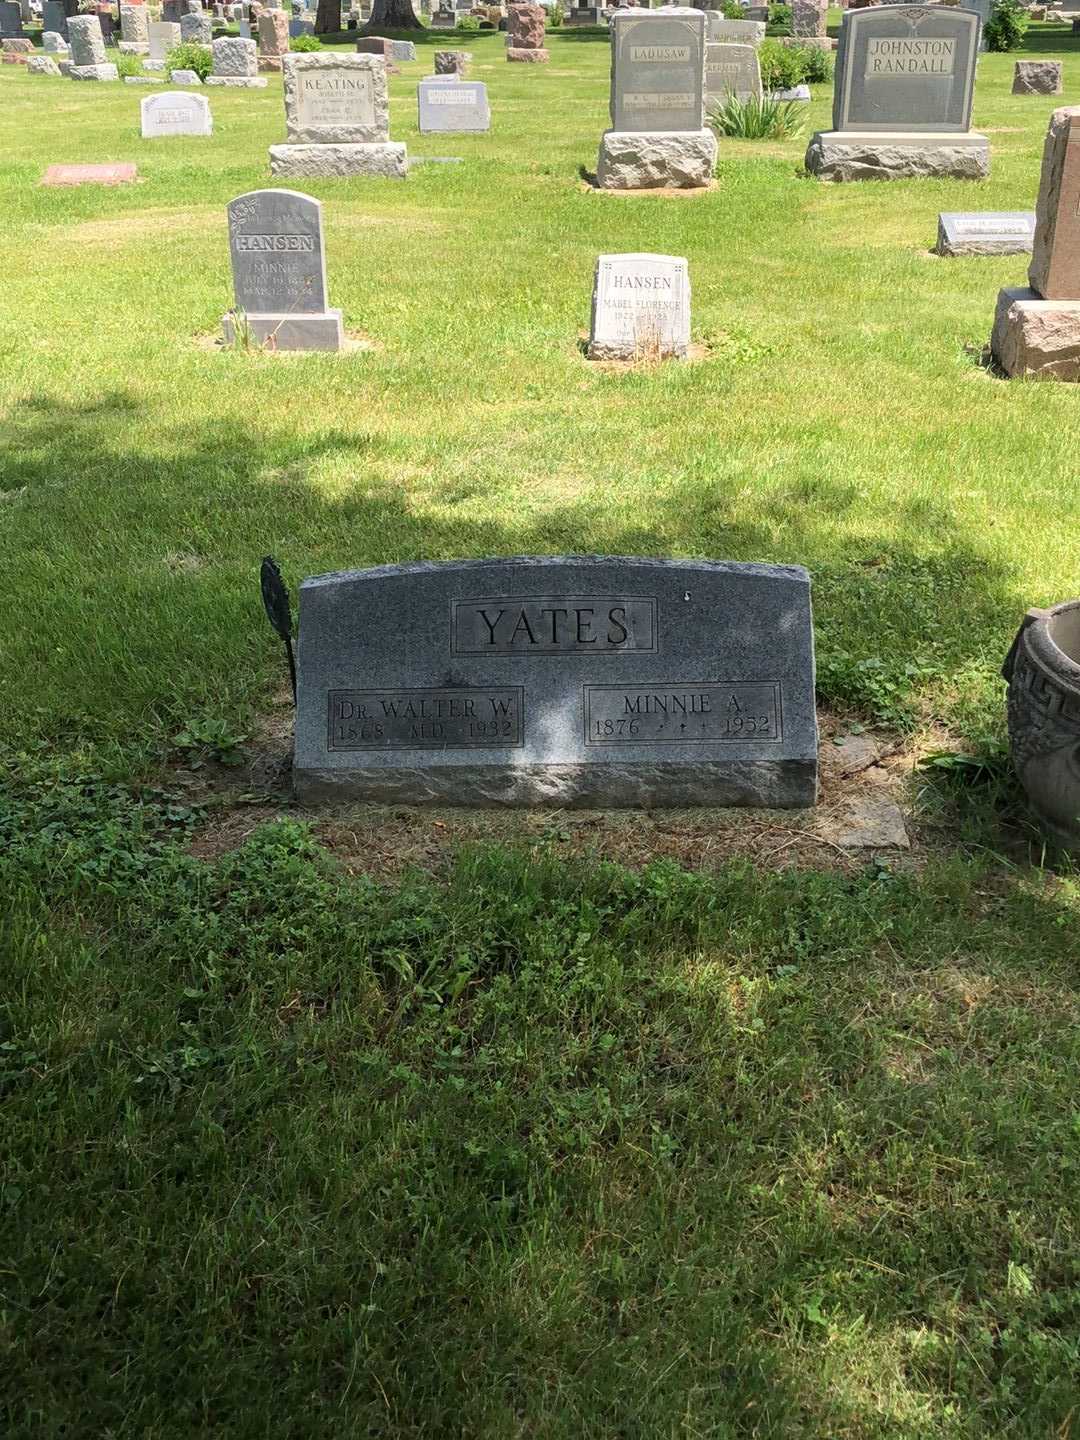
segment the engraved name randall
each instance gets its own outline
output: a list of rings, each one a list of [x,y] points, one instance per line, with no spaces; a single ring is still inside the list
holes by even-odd
[[[619,652],[654,653],[657,648],[657,605],[654,597],[561,595],[557,596],[503,596],[451,601],[451,649],[452,653],[498,655]]]
[[[328,749],[334,751],[398,748],[518,747],[523,744],[524,687],[466,689],[345,690],[328,692]]]
[[[603,685],[583,686],[584,737],[586,745],[633,743],[671,744],[772,742],[782,740],[781,688],[779,682],[705,682],[656,684],[638,687]]]
[[[239,234],[234,237],[235,248],[241,252],[297,252],[310,253],[315,250],[314,236],[301,234]]]

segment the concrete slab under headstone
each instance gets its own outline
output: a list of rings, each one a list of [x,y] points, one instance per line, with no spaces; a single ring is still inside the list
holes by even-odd
[[[315,577],[300,586],[296,736],[293,775],[301,800],[353,798],[407,804],[649,806],[748,805],[802,807],[817,799],[817,735],[809,577],[800,567],[597,556],[420,563]]]

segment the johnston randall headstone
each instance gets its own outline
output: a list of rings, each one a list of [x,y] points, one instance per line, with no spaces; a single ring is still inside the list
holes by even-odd
[[[636,806],[739,805],[806,807],[816,800],[817,738],[809,577],[801,567],[589,556],[422,563],[327,575],[306,580],[300,588],[297,704],[294,781],[301,799],[354,797],[404,803]]]

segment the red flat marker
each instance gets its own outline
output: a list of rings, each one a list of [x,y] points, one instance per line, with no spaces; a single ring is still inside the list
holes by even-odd
[[[64,165],[56,164],[48,166],[41,184],[48,186],[71,186],[85,184],[115,185],[133,182],[137,177],[137,166],[133,163],[115,163],[111,164]]]

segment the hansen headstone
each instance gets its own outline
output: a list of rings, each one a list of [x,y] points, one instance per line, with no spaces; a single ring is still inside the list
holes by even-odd
[[[686,357],[690,341],[690,290],[687,259],[681,257],[638,253],[599,255],[595,272],[588,353],[589,359],[643,361]]]
[[[420,563],[312,577],[300,587],[294,784],[302,800],[352,798],[405,803],[634,806],[751,805],[789,807],[809,806],[816,800],[817,736],[809,576],[801,567],[597,556]]]

